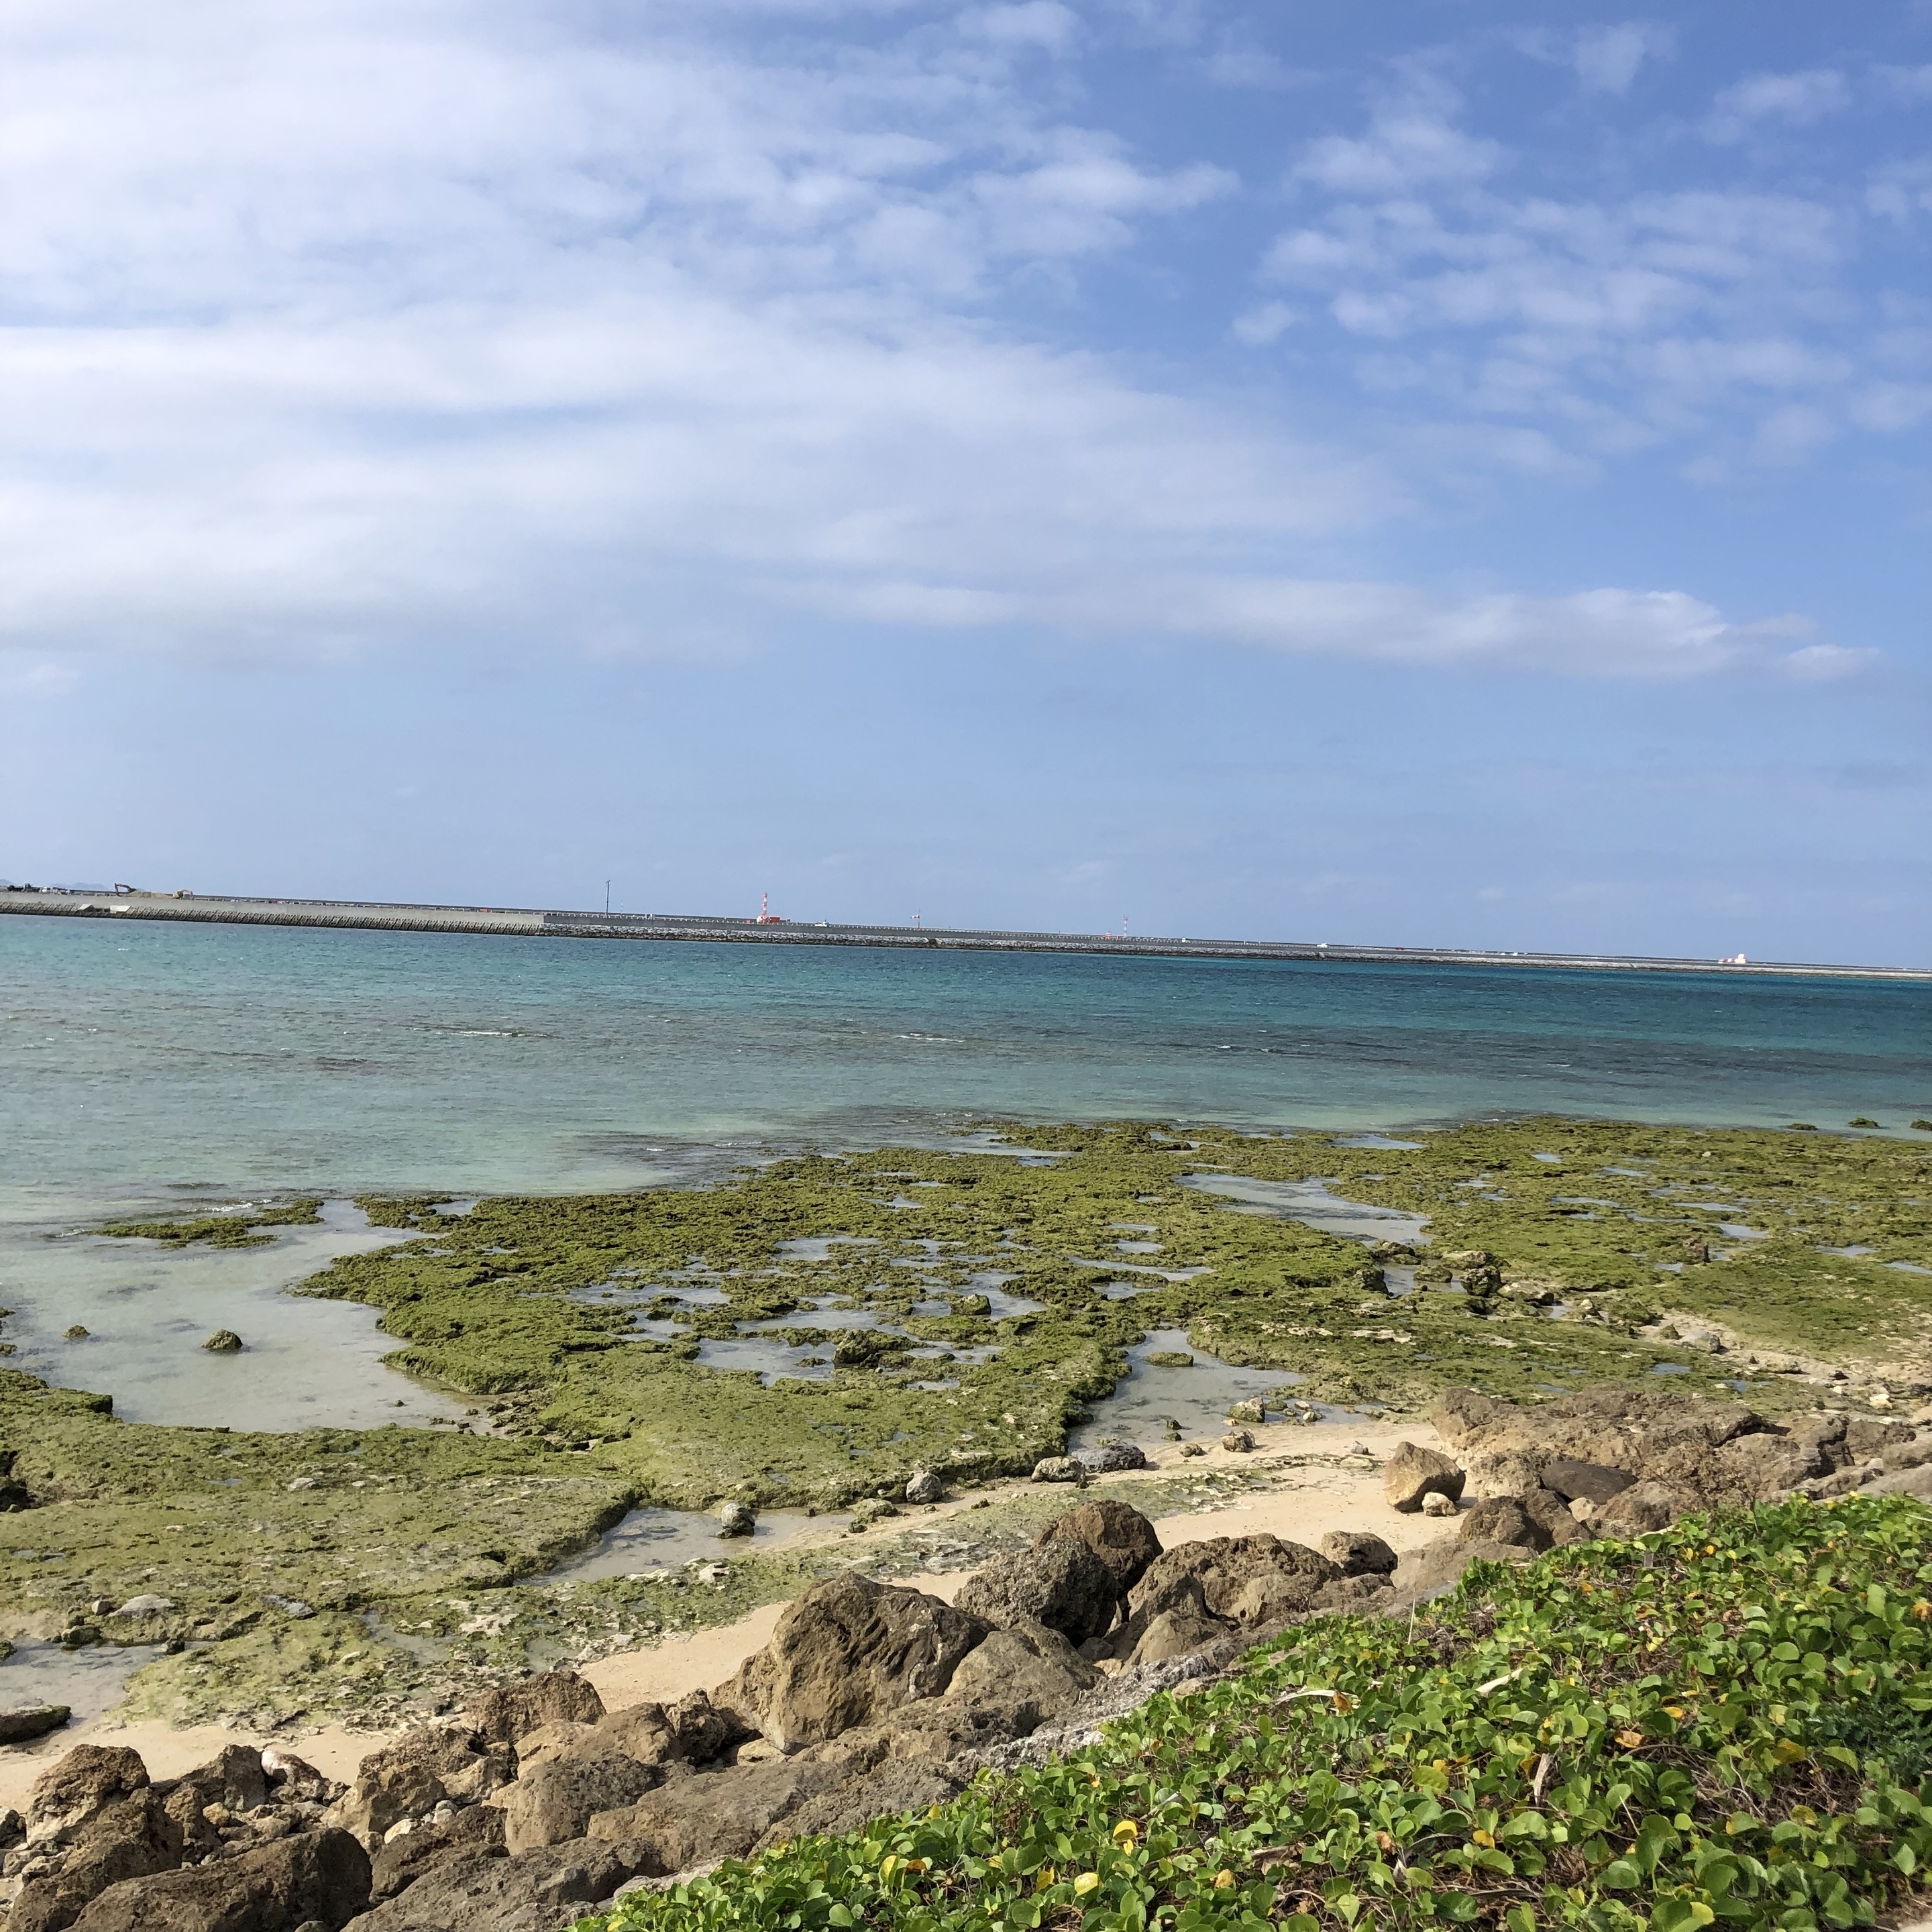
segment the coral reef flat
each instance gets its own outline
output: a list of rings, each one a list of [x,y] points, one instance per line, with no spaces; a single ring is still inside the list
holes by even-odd
[[[1076,1439],[1090,1457],[1124,1437],[1157,1462],[1173,1508],[1265,1478],[1224,1451],[1199,1462],[1201,1420],[1128,1412],[1130,1355],[1150,1334],[1185,1336],[1157,1366],[1182,1376],[1184,1353],[1285,1378],[1264,1414],[1400,1418],[1454,1384],[1531,1403],[1582,1383],[1642,1382],[1665,1371],[1687,1394],[1737,1391],[1768,1415],[1828,1406],[1909,1414],[1932,1389],[1932,1149],[1894,1139],[1770,1130],[1651,1127],[1549,1118],[1406,1132],[1402,1139],[1245,1132],[1190,1124],[987,1126],[966,1151],[902,1148],[778,1160],[707,1187],[482,1201],[453,1214],[434,1196],[362,1197],[370,1221],[406,1238],[338,1258],[299,1292],[376,1310],[398,1369],[470,1412],[453,1426],[258,1431],[123,1422],[109,1397],[0,1372],[0,1636],[167,1648],[129,1683],[129,1712],[173,1722],[396,1726],[500,1676],[734,1620],[844,1562],[838,1541],[767,1547],[578,1582],[554,1573],[640,1507],[698,1511],[726,1501],[823,1516],[898,1510],[916,1471],[961,1495],[1024,1476]],[[256,1222],[202,1214],[124,1232],[128,1252],[273,1223],[273,1202]],[[998,1510],[953,1516],[968,1556],[994,1532]],[[1353,1235],[1318,1224],[1339,1201],[1376,1210]],[[733,1367],[734,1346],[756,1341],[756,1364]]]

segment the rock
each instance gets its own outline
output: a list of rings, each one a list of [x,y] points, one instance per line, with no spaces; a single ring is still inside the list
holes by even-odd
[[[181,1862],[183,1840],[181,1828],[167,1812],[160,1794],[146,1785],[102,1806],[70,1833],[71,1844],[59,1871],[28,1880],[16,1898],[6,1922],[10,1932],[66,1932],[92,1900],[124,1882],[174,1870]]]
[[[1517,1414],[1509,1406],[1467,1388],[1452,1387],[1442,1393],[1428,1418],[1438,1433],[1454,1446],[1461,1448],[1496,1424],[1498,1418]]]
[[[1405,1441],[1399,1444],[1383,1467],[1383,1490],[1385,1500],[1399,1511],[1412,1514],[1420,1510],[1425,1496],[1432,1493],[1444,1495],[1453,1503],[1460,1501],[1466,1480],[1462,1468],[1440,1453]]]
[[[1432,1490],[1424,1496],[1421,1500],[1421,1513],[1434,1518],[1454,1517],[1457,1513],[1457,1503],[1444,1493]]]
[[[642,1870],[642,1846],[577,1841],[513,1857],[482,1851],[461,1853],[434,1864],[401,1893],[350,1921],[344,1932],[550,1932],[579,1918]]]
[[[1478,1502],[1462,1517],[1457,1533],[1460,1541],[1503,1544],[1540,1552],[1552,1546],[1549,1534],[1531,1517],[1520,1498],[1495,1498]]]
[[[312,1923],[337,1928],[362,1910],[368,1900],[370,1874],[368,1856],[353,1837],[340,1830],[326,1830],[293,1837],[198,1866],[117,1885],[99,1896],[76,1922],[76,1932],[296,1932]]]
[[[1106,1632],[1115,1621],[1121,1594],[1112,1569],[1082,1539],[1066,1536],[1038,1544],[1028,1550],[993,1556],[966,1582],[956,1597],[956,1607],[996,1629],[1032,1622],[1058,1631],[1076,1644]]]
[[[509,1786],[500,1804],[505,1819],[504,1844],[512,1855],[583,1837],[594,1814],[627,1807],[663,1782],[664,1772],[624,1756],[608,1755],[594,1758],[565,1758],[540,1766]]]
[[[1184,1442],[1180,1446],[1180,1453],[1184,1458],[1192,1459],[1204,1456],[1208,1452],[1204,1445],[1197,1442]]]
[[[162,1594],[148,1593],[134,1596],[120,1605],[112,1614],[124,1617],[142,1618],[172,1612],[177,1606],[176,1600]]]
[[[1260,1400],[1251,1399],[1237,1402],[1227,1411],[1226,1419],[1230,1424],[1262,1425],[1266,1421],[1265,1406]]]
[[[1231,1453],[1250,1453],[1256,1448],[1256,1438],[1245,1429],[1237,1429],[1230,1431],[1221,1438],[1221,1447]]]
[[[844,1781],[844,1766],[808,1756],[776,1760],[674,1780],[623,1810],[602,1814],[592,1819],[588,1837],[593,1845],[622,1845],[636,1860],[638,1870],[649,1876],[665,1876],[718,1858],[745,1856],[776,1826],[789,1819],[808,1800],[832,1791]]]
[[[1039,1623],[1020,1622],[995,1629],[961,1662],[946,1694],[952,1700],[978,1705],[1025,1703],[1033,1708],[1035,1724],[1060,1714],[1098,1681],[1099,1673],[1061,1633]]]
[[[714,1513],[720,1538],[748,1537],[754,1533],[756,1520],[754,1511],[746,1504],[738,1500],[727,1500],[719,1504]]]
[[[1383,1538],[1371,1532],[1359,1531],[1333,1531],[1323,1536],[1319,1552],[1336,1568],[1344,1578],[1369,1574],[1387,1576],[1395,1571],[1398,1561],[1396,1552]]]
[[[1031,1472],[1031,1480],[1043,1483],[1085,1483],[1089,1473],[1085,1465],[1077,1458],[1069,1456],[1044,1457],[1036,1463]]]
[[[59,1705],[40,1705],[0,1712],[0,1744],[10,1744],[32,1741],[67,1724],[71,1713],[68,1706]]]
[[[513,1755],[507,1746],[487,1742],[479,1732],[464,1724],[446,1724],[422,1729],[363,1759],[349,1790],[329,1809],[328,1823],[352,1833],[366,1844],[380,1844],[390,1827],[403,1819],[425,1814],[446,1798],[459,1804],[476,1802],[510,1781],[514,1774]]]
[[[1443,1594],[1459,1583],[1469,1564],[1479,1560],[1519,1563],[1532,1561],[1535,1552],[1523,1546],[1447,1538],[1403,1558],[1393,1580],[1392,1604],[1408,1604]]]
[[[140,1754],[130,1748],[83,1745],[69,1751],[37,1779],[31,1790],[26,1814],[30,1838],[37,1839],[76,1832],[97,1813],[146,1787],[151,1780]]]
[[[1340,1577],[1318,1591],[1309,1606],[1312,1610],[1349,1612],[1372,1610],[1388,1595],[1390,1589],[1390,1577],[1381,1573],[1366,1573]]]
[[[388,1838],[372,1856],[371,1898],[380,1900],[401,1892],[433,1867],[464,1852],[500,1851],[505,1840],[505,1812],[495,1804],[479,1804],[455,1809],[446,1816],[433,1816],[408,1833]]]
[[[890,1587],[850,1574],[813,1586],[787,1607],[766,1648],[748,1659],[731,1682],[713,1694],[713,1700],[743,1714],[778,1748],[788,1754],[859,1725],[916,1698],[938,1696],[945,1690],[959,1661],[987,1633],[988,1626],[979,1618],[915,1591]]]
[[[1582,1499],[1601,1506],[1637,1480],[1622,1470],[1557,1456],[1544,1462],[1542,1470],[1542,1485],[1568,1502]]]
[[[497,1688],[466,1712],[468,1720],[487,1743],[513,1745],[541,1726],[559,1723],[591,1724],[605,1716],[605,1706],[599,1694],[588,1682],[572,1670],[562,1670],[528,1676]]]
[[[945,1490],[944,1484],[938,1476],[928,1471],[916,1470],[909,1478],[906,1484],[905,1498],[908,1502],[919,1504],[935,1504],[944,1499]]]
[[[1198,1588],[1199,1606],[1205,1614],[1225,1621],[1236,1617],[1241,1602],[1270,1604],[1270,1618],[1285,1612],[1279,1608],[1294,1600],[1304,1610],[1322,1587],[1341,1574],[1336,1564],[1317,1552],[1264,1533],[1246,1537],[1214,1538],[1181,1545],[1168,1550],[1150,1565],[1131,1594],[1129,1606],[1136,1614],[1180,1608],[1173,1593],[1177,1586],[1190,1582]],[[1244,1599],[1244,1592],[1258,1580],[1266,1586],[1262,1592]]]
[[[1162,1550],[1153,1523],[1142,1514],[1124,1502],[1109,1499],[1083,1503],[1056,1518],[1035,1538],[1035,1549],[1068,1537],[1084,1543],[1108,1568],[1120,1596],[1125,1597]]]
[[[1623,1490],[1598,1509],[1592,1527],[1600,1535],[1629,1538],[1669,1527],[1688,1505],[1680,1495],[1664,1483],[1646,1480]]]
[[[1579,1497],[1572,1500],[1568,1506],[1573,1518],[1581,1525],[1588,1526],[1594,1521],[1599,1511],[1599,1505],[1583,1497]]]
[[[1708,1241],[1702,1235],[1694,1235],[1686,1238],[1682,1245],[1682,1254],[1686,1264],[1695,1265],[1708,1263],[1710,1258]]]
[[[1529,1490],[1521,1500],[1528,1514],[1549,1538],[1551,1546],[1564,1546],[1587,1540],[1567,1502],[1556,1492],[1545,1487]]]
[[[332,1803],[344,1793],[345,1787],[327,1777],[305,1760],[295,1754],[271,1748],[261,1753],[261,1765],[278,1798],[323,1804]]]
[[[712,1704],[706,1691],[694,1689],[669,1708],[667,1713],[675,1744],[675,1757],[695,1766],[708,1765],[759,1734],[734,1710]]]
[[[220,1329],[211,1334],[201,1345],[204,1350],[214,1352],[233,1352],[241,1351],[244,1345],[239,1336],[228,1329]]]
[[[214,1760],[185,1774],[170,1790],[170,1795],[184,1790],[191,1792],[202,1807],[220,1804],[232,1812],[250,1812],[268,1801],[270,1781],[260,1751],[252,1747],[233,1744],[224,1748]]]
[[[1113,1443],[1099,1449],[1084,1459],[1090,1472],[1100,1474],[1144,1469],[1152,1466],[1144,1451],[1138,1445],[1129,1443]]]
[[[1195,1654],[1232,1634],[1232,1627],[1226,1622],[1185,1609],[1160,1612],[1149,1620],[1126,1660],[1130,1666],[1164,1662],[1174,1658]]]
[[[1465,1457],[1466,1483],[1462,1499],[1520,1496],[1544,1485],[1544,1457],[1518,1450],[1480,1450]]]

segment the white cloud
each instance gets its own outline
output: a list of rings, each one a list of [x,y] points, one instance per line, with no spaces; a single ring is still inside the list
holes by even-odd
[[[1850,107],[1852,93],[1844,74],[1834,69],[1819,69],[1784,74],[1758,73],[1719,92],[1703,126],[1706,138],[1724,144],[1745,139],[1761,122],[1774,122],[1787,127],[1807,125]]]
[[[1418,70],[1407,75],[1400,88],[1376,105],[1367,132],[1360,137],[1328,136],[1308,143],[1292,170],[1292,179],[1346,195],[1400,194],[1426,187],[1480,182],[1507,164],[1509,152],[1498,142],[1471,136],[1453,123],[1460,97],[1438,78]]]
[[[1571,56],[1572,65],[1584,86],[1592,90],[1620,95],[1628,92],[1646,60],[1667,57],[1675,47],[1675,33],[1671,28],[1652,22],[1635,21],[1582,30],[1577,34]]]

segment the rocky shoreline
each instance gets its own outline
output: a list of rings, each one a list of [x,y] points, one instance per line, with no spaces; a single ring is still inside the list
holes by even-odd
[[[1073,1498],[1024,1550],[998,1556],[970,1574],[952,1600],[851,1572],[812,1584],[782,1613],[770,1642],[710,1690],[614,1708],[572,1670],[529,1676],[369,1755],[345,1786],[291,1754],[235,1744],[182,1778],[154,1780],[136,1750],[83,1744],[42,1774],[22,1814],[0,1815],[10,1932],[550,1932],[630,1890],[808,1834],[836,1834],[953,1796],[980,1772],[1070,1750],[1157,1691],[1215,1679],[1243,1654],[1313,1617],[1400,1612],[1454,1585],[1473,1562],[1526,1562],[1556,1546],[1661,1529],[1687,1512],[1862,1490],[1932,1498],[1932,1441],[1904,1422],[1834,1412],[1774,1421],[1740,1403],[1606,1385],[1529,1408],[1451,1389],[1431,1418],[1451,1454],[1404,1444],[1382,1468],[1382,1508],[1402,1518],[1440,1517],[1445,1533],[1402,1558],[1369,1522],[1329,1533],[1315,1549],[1266,1533],[1162,1544],[1150,1520],[1119,1498]]]

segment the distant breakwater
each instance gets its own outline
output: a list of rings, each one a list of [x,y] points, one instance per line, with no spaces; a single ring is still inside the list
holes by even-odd
[[[0,890],[0,913],[34,916],[437,932],[539,938],[669,940],[1340,963],[1403,964],[1918,980],[1932,980],[1932,968],[1774,962],[1732,962],[1684,958],[1588,955],[1132,935],[910,927],[664,914],[638,914],[190,895],[65,892],[16,889]]]

